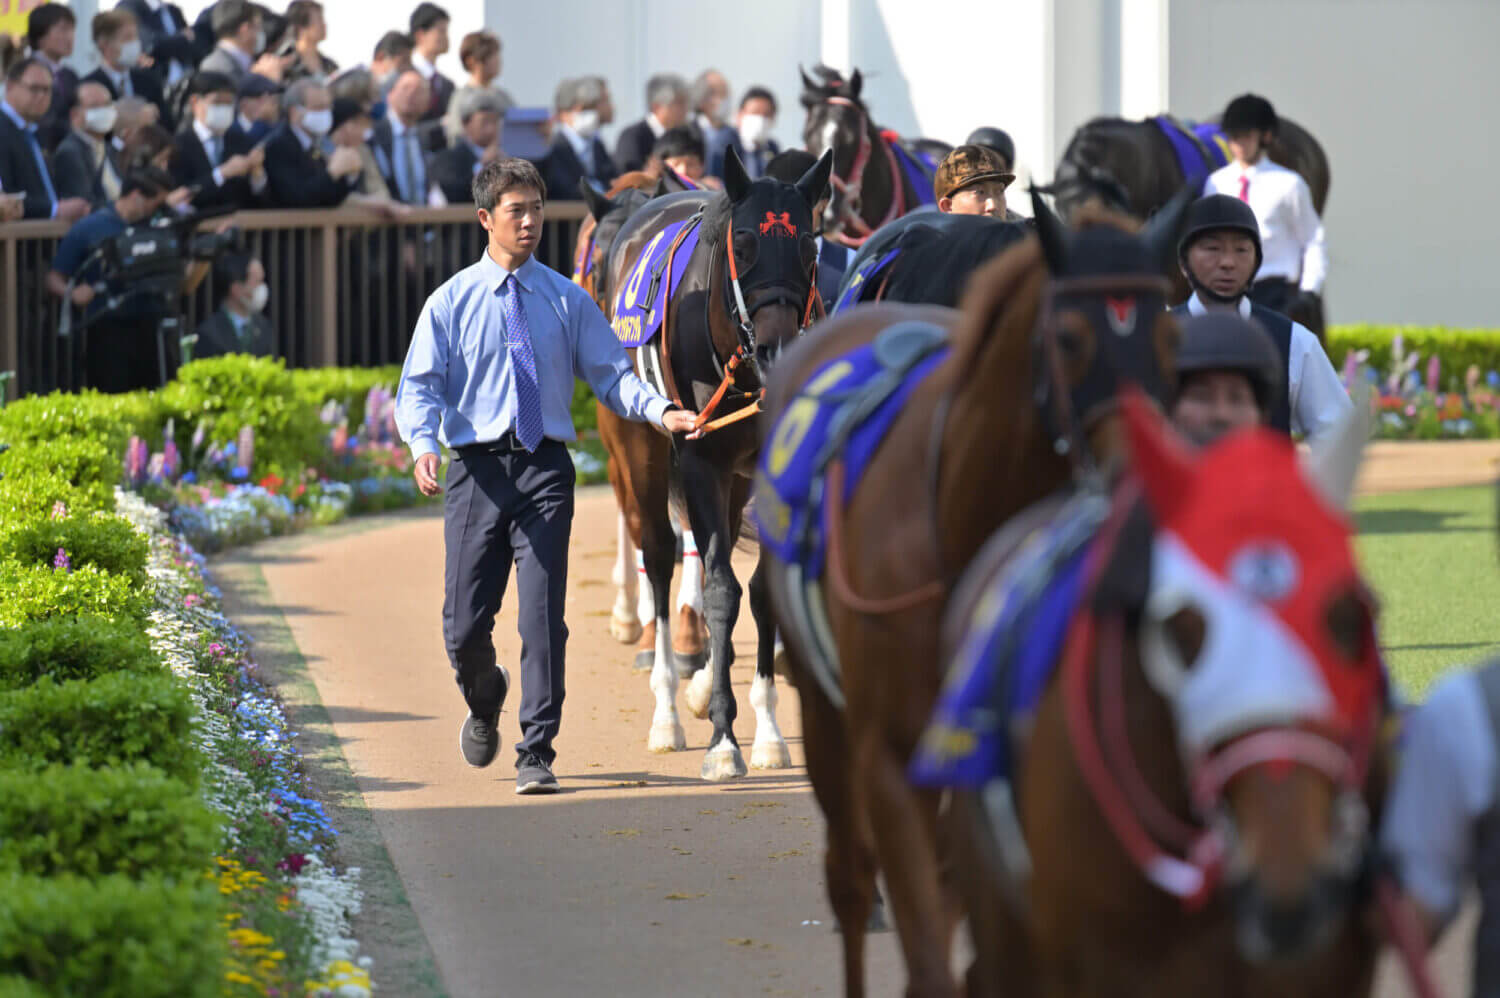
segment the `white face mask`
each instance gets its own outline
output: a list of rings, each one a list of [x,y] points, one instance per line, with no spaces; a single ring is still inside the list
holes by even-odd
[[[303,129],[309,134],[315,137],[323,137],[330,131],[332,123],[332,112],[328,109],[321,110],[308,110],[304,113],[301,124]]]
[[[141,44],[138,38],[122,43],[118,58],[123,67],[133,67],[139,62],[141,55]]]
[[[263,282],[251,292],[248,304],[249,309],[253,313],[257,313],[263,311],[268,302],[269,292],[268,286]]]
[[[258,31],[254,39],[252,55],[261,53],[265,50],[267,43],[267,36],[263,29]]]
[[[235,113],[232,105],[216,104],[209,104],[205,111],[204,124],[214,135],[222,135],[230,128],[234,120]]]
[[[763,115],[747,114],[741,117],[738,129],[739,135],[743,144],[752,147],[757,147],[769,136],[772,125],[772,119]]]
[[[112,106],[107,105],[87,109],[84,116],[85,128],[90,132],[99,136],[107,135],[113,128],[117,119],[117,110]]]
[[[594,109],[586,109],[573,113],[572,129],[584,138],[592,138],[597,132],[600,124],[598,111]]]

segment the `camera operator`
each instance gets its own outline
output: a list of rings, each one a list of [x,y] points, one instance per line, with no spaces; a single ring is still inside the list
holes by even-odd
[[[145,222],[163,206],[173,186],[171,175],[152,165],[142,165],[128,171],[122,181],[119,198],[75,224],[62,239],[47,277],[48,290],[84,310],[86,321],[100,315],[103,302],[97,301],[95,285],[103,276],[100,260],[90,258],[102,242],[123,232],[130,226]],[[122,392],[160,385],[157,327],[168,305],[158,294],[129,295],[108,315],[88,327],[84,362],[87,385],[105,392]]]

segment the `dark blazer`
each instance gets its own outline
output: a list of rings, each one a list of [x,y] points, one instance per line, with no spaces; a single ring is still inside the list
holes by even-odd
[[[253,314],[249,320],[250,335],[248,342],[242,342],[235,332],[235,326],[225,307],[221,307],[196,327],[195,332],[198,338],[192,350],[193,359],[199,359],[237,353],[258,356],[273,356],[276,344],[274,325],[264,314]]]
[[[468,142],[461,135],[455,143],[432,160],[429,170],[429,180],[439,187],[449,204],[463,204],[472,202],[472,182],[479,159]]]
[[[64,66],[54,74],[52,95],[48,110],[38,125],[38,138],[47,153],[53,152],[71,129],[70,114],[75,99],[79,79],[72,69]]]
[[[176,183],[180,186],[189,187],[197,185],[200,189],[193,199],[193,207],[200,210],[228,205],[240,209],[249,207],[256,201],[248,177],[227,178],[222,185],[215,183],[213,176],[215,164],[210,161],[207,150],[195,131],[190,126],[177,133],[174,139],[174,153],[171,163],[171,172]],[[224,142],[225,147],[220,159],[220,164],[233,155],[226,135]]]
[[[157,106],[160,113],[160,125],[170,132],[174,126],[161,81],[156,75],[149,70],[133,67],[128,70],[130,84],[133,94]],[[104,86],[110,93],[112,99],[119,99],[122,95],[116,88],[110,76],[102,66],[85,76],[81,82],[95,82]]]
[[[329,175],[325,158],[316,145],[305,150],[289,123],[282,122],[265,141],[265,166],[268,176],[267,198],[272,206],[287,208],[323,208],[338,206],[357,187],[359,174],[338,180]]]
[[[421,118],[422,122],[439,121],[446,115],[451,100],[456,88],[454,82],[438,71],[429,81],[431,90],[431,102],[427,111]],[[442,149],[442,139],[440,139],[436,149]]]
[[[0,111],[0,188],[9,193],[25,193],[24,219],[46,219],[52,216],[54,204],[48,196],[46,184],[36,161],[32,147],[27,137],[6,114]]]
[[[580,200],[579,181],[588,175],[581,161],[566,137],[559,133],[554,135],[547,155],[536,164],[543,177],[548,200]],[[592,143],[595,172],[591,177],[606,189],[619,177],[619,171],[600,140],[595,136]]]
[[[374,124],[369,142],[378,168],[392,198],[398,201],[402,200],[396,177],[394,161],[394,133],[389,116]],[[435,180],[433,172],[434,167],[433,144],[435,139],[439,150],[443,148],[443,138],[440,122],[424,120],[418,123],[419,143],[423,151],[423,163],[427,188],[430,189]]]
[[[95,210],[102,206],[107,199],[102,183],[103,163],[95,165],[93,152],[87,140],[73,130],[60,143],[52,158],[52,173],[54,185],[59,199],[74,197],[87,199]],[[106,160],[110,156],[107,145]]]
[[[211,34],[190,39],[183,33],[189,24],[178,5],[164,3],[159,10],[153,11],[144,0],[121,0],[116,9],[128,10],[137,19],[142,48],[154,61],[152,72],[161,80],[165,80],[169,62],[175,61],[190,71],[196,67],[212,46]]]
[[[617,167],[623,172],[640,171],[649,159],[657,138],[646,120],[643,119],[623,129],[618,138],[614,158]]]
[[[726,140],[709,150],[709,159],[706,166],[709,173],[723,180],[727,148],[733,146],[752,181],[762,176],[769,161],[782,150],[774,140],[767,140],[765,147],[754,153],[747,152],[736,129],[726,128],[722,134]]]

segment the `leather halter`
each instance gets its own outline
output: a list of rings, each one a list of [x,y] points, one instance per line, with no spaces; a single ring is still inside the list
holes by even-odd
[[[864,173],[872,154],[874,144],[870,136],[871,126],[867,112],[854,100],[840,96],[830,96],[823,103],[853,108],[859,115],[858,133],[859,145],[848,180],[839,176],[836,170],[831,173],[830,182],[843,196],[840,205],[840,221],[845,231],[834,237],[840,243],[851,248],[858,248],[880,227],[904,214],[904,186],[901,181],[900,167],[889,144],[882,139],[881,144],[888,161],[892,183],[892,197],[885,216],[873,227],[864,222],[863,217],[851,209],[851,202],[861,194]],[[857,234],[852,236],[846,233],[850,228]]]

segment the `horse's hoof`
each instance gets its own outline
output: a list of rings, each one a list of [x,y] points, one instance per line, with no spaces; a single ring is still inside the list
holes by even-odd
[[[738,747],[731,744],[727,749],[711,749],[705,756],[701,770],[701,779],[711,782],[721,782],[744,777],[748,772],[741,752]]]
[[[674,657],[677,674],[679,679],[689,679],[697,672],[706,668],[707,662],[707,653],[703,651],[688,653],[674,650]]]
[[[789,749],[784,742],[767,741],[755,743],[752,748],[750,767],[759,770],[789,768],[791,764]]]
[[[686,748],[685,732],[680,723],[674,720],[669,722],[664,721],[653,724],[648,739],[648,750],[653,753],[665,753],[681,751]]]
[[[707,717],[713,686],[712,674],[708,668],[701,668],[694,673],[684,692],[684,701],[691,714],[699,720]]]
[[[640,640],[643,630],[638,618],[632,616],[628,621],[612,616],[610,622],[610,633],[619,643],[632,644]]]
[[[646,650],[637,651],[633,663],[633,671],[638,672],[650,672],[654,668],[655,660],[655,650]]]

